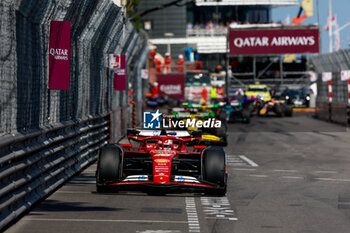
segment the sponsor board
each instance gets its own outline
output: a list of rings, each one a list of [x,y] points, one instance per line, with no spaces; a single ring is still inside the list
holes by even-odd
[[[162,117],[162,113],[160,113],[158,109],[156,112],[144,112],[143,115],[143,128],[146,129],[161,129],[161,128],[165,129],[178,128],[182,129],[191,128],[220,128],[222,124],[223,123],[219,120],[215,119],[214,117],[205,119],[187,118],[189,119],[178,119],[174,116],[173,115],[167,116]],[[156,136],[160,134],[160,132],[155,130],[151,133]]]
[[[161,112],[160,114],[158,109],[156,112],[144,112],[143,115],[143,128],[148,129],[160,129],[161,127]]]
[[[120,57],[120,65],[119,67],[114,69],[114,90],[121,91],[127,90],[126,89],[127,84],[126,77],[126,56],[125,54],[121,54]]]
[[[71,35],[70,28],[71,30],[70,22],[66,21],[51,21],[50,27],[49,48],[48,52],[49,54],[49,83],[48,85],[49,89],[53,89],[68,90],[70,87],[70,41]]]
[[[182,74],[158,74],[157,77],[157,81],[159,85],[159,89],[161,94],[178,99],[184,99],[185,79],[184,75]]]
[[[310,77],[310,82],[316,82],[317,80],[317,74],[315,72],[311,72],[309,73]]]
[[[141,78],[144,79],[148,79],[149,75],[148,69],[142,69],[141,72]]]
[[[342,70],[341,73],[341,80],[344,81],[349,80],[350,78],[350,70]]]
[[[323,72],[322,75],[322,81],[325,82],[332,80],[332,73],[330,72]]]
[[[120,62],[121,64],[120,60],[121,62],[120,54],[109,54],[109,68],[112,69],[119,69],[120,67]]]
[[[319,49],[318,38],[318,29],[254,29],[249,30],[231,30],[229,33],[229,52],[231,55],[258,54],[275,54],[298,53],[318,53]]]

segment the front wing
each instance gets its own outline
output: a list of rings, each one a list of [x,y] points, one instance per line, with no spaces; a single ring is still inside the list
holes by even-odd
[[[129,180],[125,181],[125,180],[118,182],[109,182],[105,184],[101,184],[97,183],[97,187],[98,186],[106,187],[113,191],[113,189],[120,190],[140,190],[155,189],[171,191],[172,190],[179,190],[177,191],[183,190],[200,191],[215,190],[219,190],[223,188],[216,184],[211,183],[204,181],[196,180],[199,182],[190,182],[172,181],[164,183],[159,183],[151,181],[133,181]]]

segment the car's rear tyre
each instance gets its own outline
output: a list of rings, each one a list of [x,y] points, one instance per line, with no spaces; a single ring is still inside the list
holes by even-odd
[[[243,109],[242,112],[242,122],[245,123],[250,123],[250,113],[248,109]]]
[[[216,128],[215,131],[215,135],[219,137],[226,137],[227,129],[227,123],[222,121],[221,123],[221,127],[220,128]]]
[[[205,193],[213,195],[218,195],[220,196],[225,195],[226,191],[226,169],[225,154],[224,150],[220,147],[208,147],[204,152],[203,157],[202,166],[203,179],[208,182],[215,184],[219,186],[219,188],[213,190],[209,190]]]
[[[275,108],[275,112],[278,118],[279,117],[283,117],[284,116],[284,112],[282,107],[280,105],[276,105]]]
[[[220,110],[219,117],[217,118],[223,122],[226,122],[227,120],[227,114],[225,110]]]
[[[287,105],[285,105],[284,108],[284,112],[285,116],[290,117],[292,116],[293,112],[292,107]]]
[[[108,190],[108,187],[103,184],[105,184],[112,181],[118,181],[120,177],[120,168],[122,157],[122,150],[121,148],[117,146],[112,144],[109,144],[100,149],[97,169],[96,180],[96,188],[97,192],[104,192]]]

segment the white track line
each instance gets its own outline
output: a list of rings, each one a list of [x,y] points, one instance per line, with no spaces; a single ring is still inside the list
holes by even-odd
[[[258,177],[265,178],[269,176],[266,175],[262,175],[252,174],[247,176],[254,177]]]
[[[137,233],[181,233],[181,231],[177,230],[148,230],[144,231],[137,231]]]
[[[189,232],[200,232],[200,226],[197,212],[196,207],[195,201],[194,197],[186,197],[185,200],[186,205],[187,219],[189,230]]]
[[[289,179],[304,179],[304,177],[294,176],[283,176],[280,178]]]
[[[258,164],[257,164],[245,156],[243,155],[238,156],[245,161],[253,167],[258,167]]]
[[[237,218],[224,218],[225,220],[236,221],[239,219]],[[215,219],[216,220],[221,218],[215,217],[206,217],[206,219]]]
[[[320,173],[333,174],[337,173],[337,171],[312,171],[315,173]]]
[[[233,170],[247,171],[256,171],[256,169],[252,168],[233,168]]]
[[[295,173],[300,171],[297,170],[287,170],[279,169],[275,169],[272,171],[279,172],[284,172]]]
[[[26,221],[43,221],[70,222],[115,222],[135,223],[163,223],[182,224],[186,224],[189,222],[185,221],[173,221],[153,220],[130,220],[110,219],[69,219],[49,218],[36,218],[26,217],[22,219]]]
[[[350,179],[340,179],[326,178],[315,178],[313,179],[324,181],[330,181],[345,182],[350,182]]]
[[[238,220],[238,219],[234,217],[234,210],[233,210],[227,197],[201,197],[201,202],[203,209],[204,214],[205,212],[206,218],[207,219],[214,219],[219,220],[217,219],[224,220],[229,220],[233,221],[234,220]]]

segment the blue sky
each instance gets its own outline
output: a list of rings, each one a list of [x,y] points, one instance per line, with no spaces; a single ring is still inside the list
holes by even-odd
[[[327,23],[328,9],[328,0],[314,0],[313,17],[308,18],[303,21],[302,24],[317,24],[318,21],[317,16],[317,1],[319,1],[320,19],[320,23],[322,30],[322,52],[328,53],[329,49],[328,40],[328,32],[323,30]],[[332,0],[332,13],[337,15],[337,20],[340,27],[350,21],[350,0]],[[284,21],[288,14],[290,15],[290,19],[297,16],[299,10],[299,6],[293,6],[289,7],[284,7],[276,8],[272,10],[272,21]],[[341,48],[344,49],[349,49],[350,37],[350,26],[347,27],[340,32]],[[298,1],[301,3],[301,0]],[[334,36],[333,41],[334,43]]]

